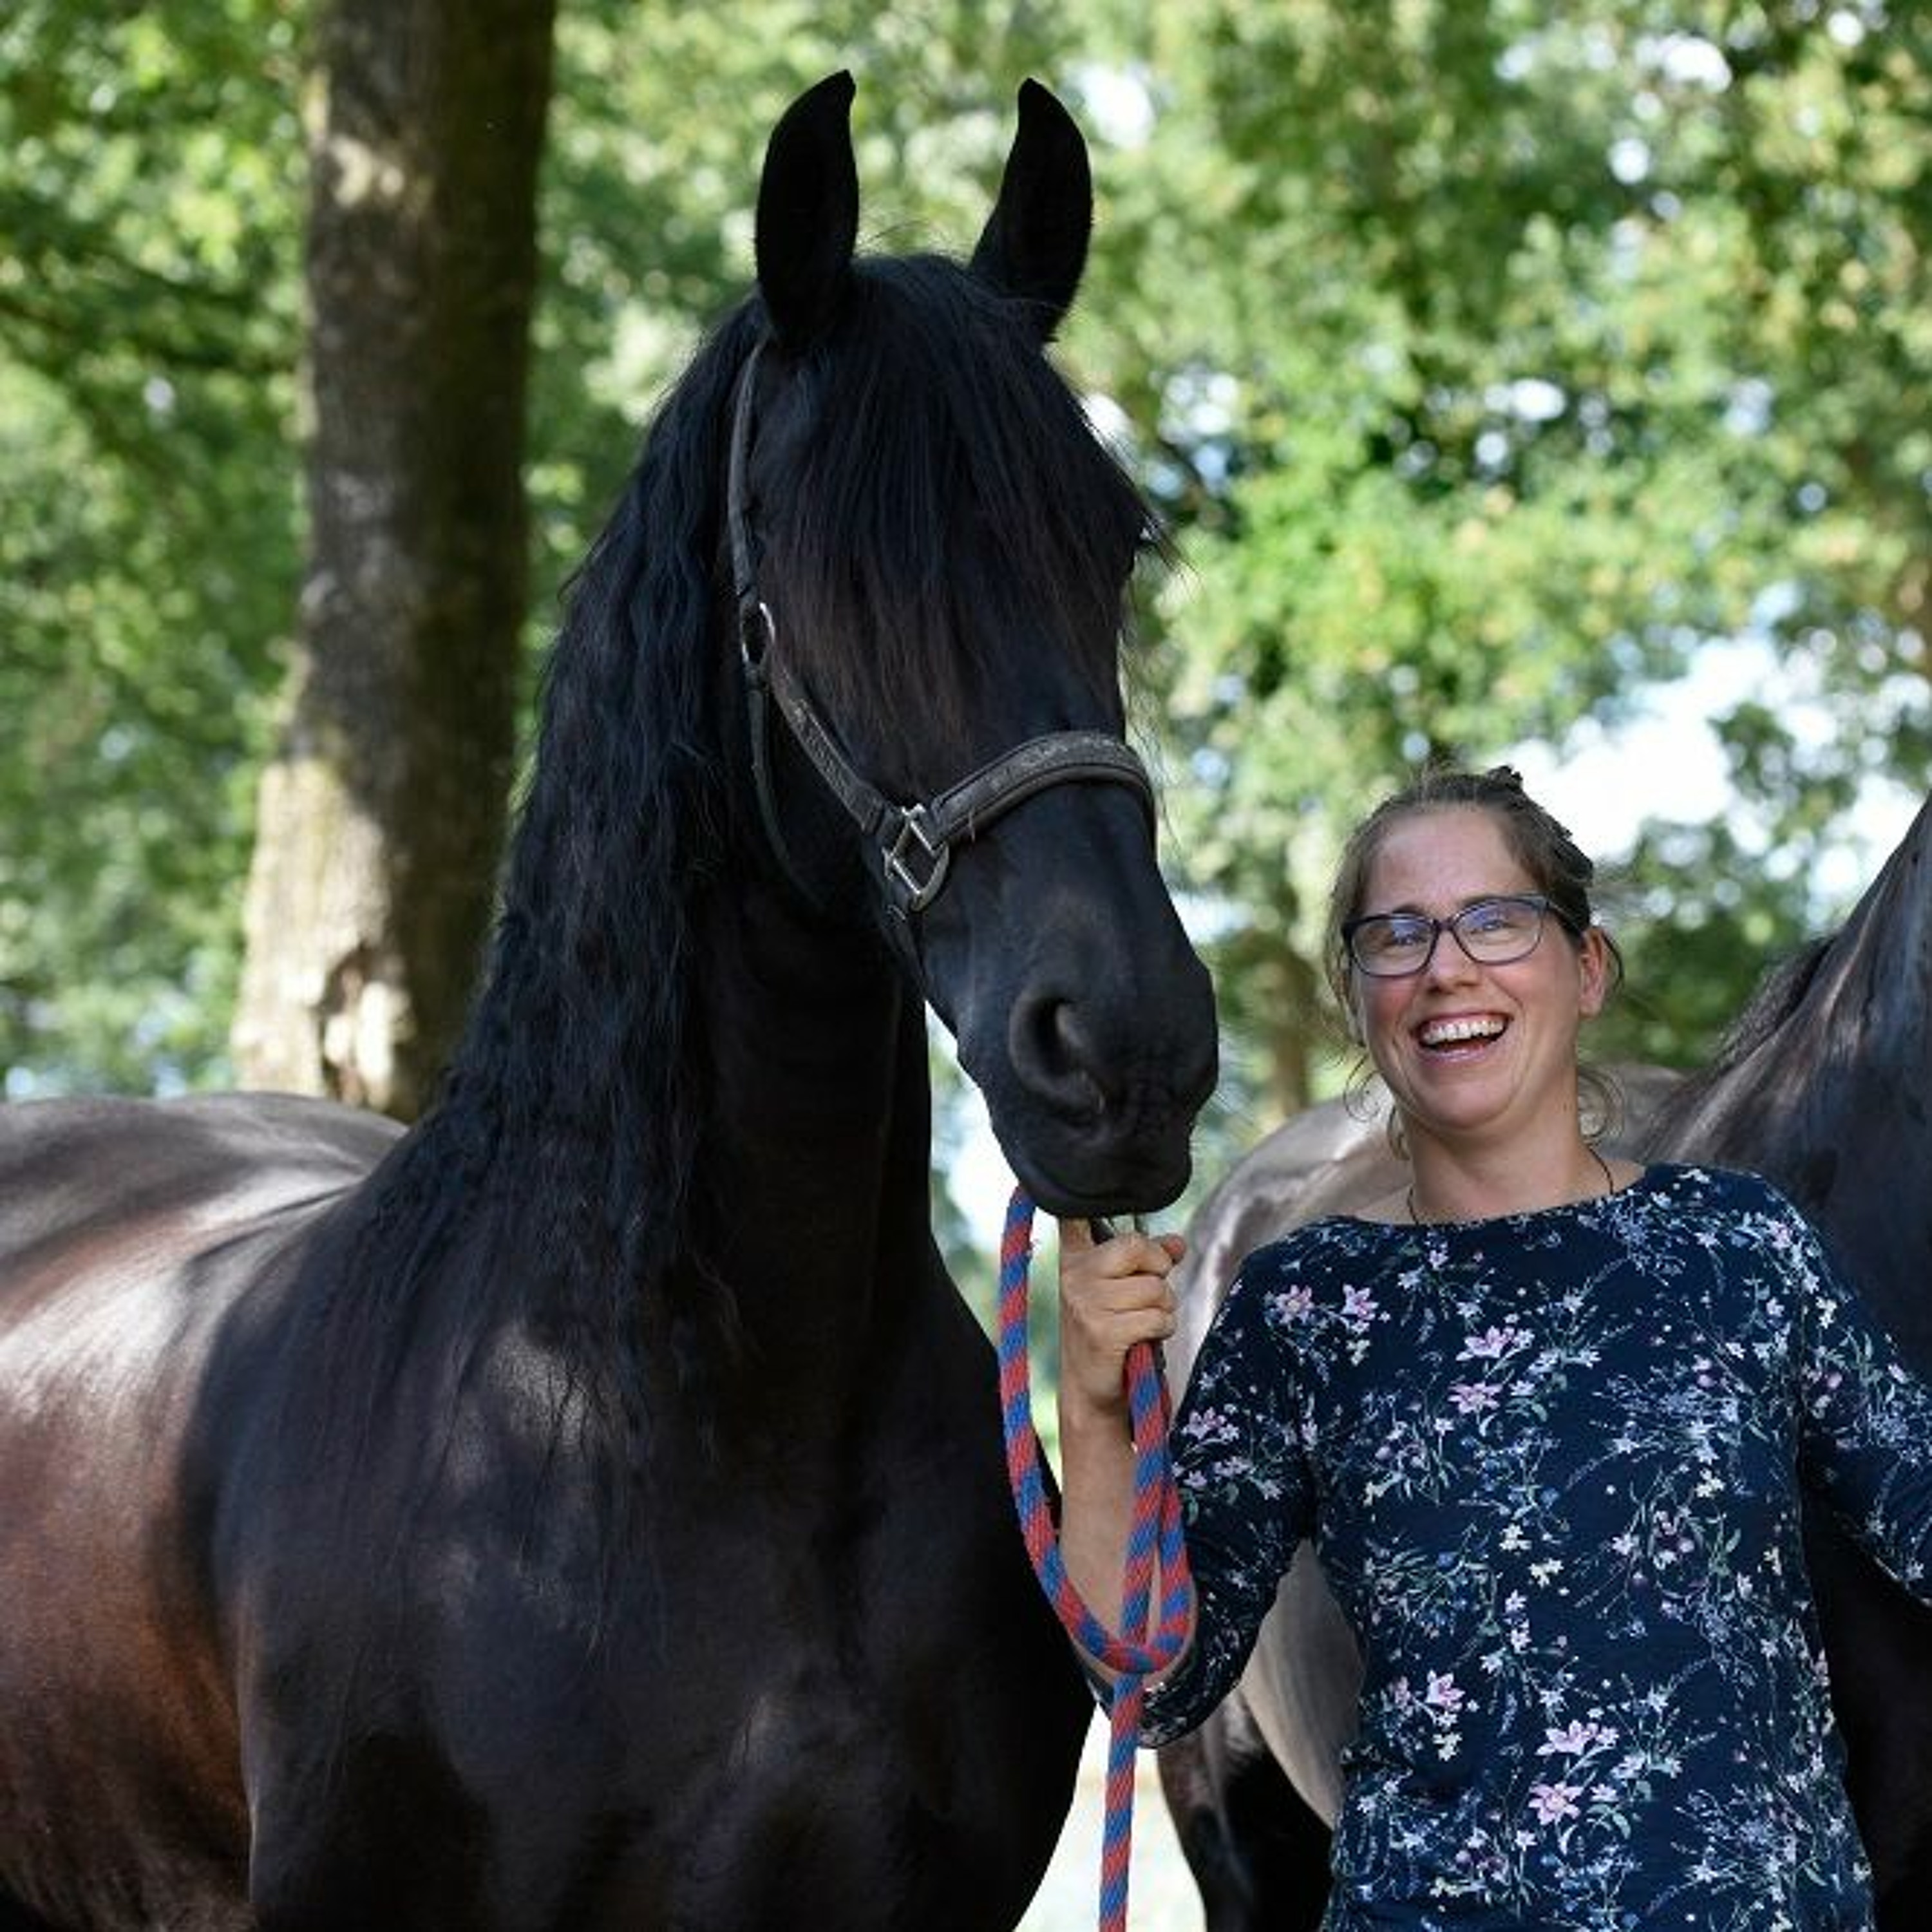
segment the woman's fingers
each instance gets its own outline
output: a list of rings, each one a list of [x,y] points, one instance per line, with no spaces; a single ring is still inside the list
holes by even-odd
[[[1060,1221],[1060,1261],[1063,1278],[1070,1273],[1083,1280],[1126,1280],[1144,1275],[1163,1280],[1185,1253],[1185,1240],[1179,1234],[1121,1233],[1096,1243],[1084,1220]]]
[[[1061,1223],[1060,1284],[1063,1384],[1097,1407],[1116,1408],[1121,1404],[1126,1356],[1136,1345],[1166,1341],[1175,1330],[1174,1298],[1167,1277],[1185,1246],[1180,1236],[1123,1234],[1096,1244],[1083,1223]]]

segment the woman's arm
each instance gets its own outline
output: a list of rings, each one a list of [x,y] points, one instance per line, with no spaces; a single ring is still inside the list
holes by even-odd
[[[1185,1250],[1180,1236],[1127,1234],[1096,1244],[1084,1221],[1060,1223],[1061,1360],[1058,1401],[1062,1474],[1061,1552],[1070,1580],[1095,1616],[1111,1630],[1120,1627],[1124,1559],[1132,1513],[1135,1460],[1126,1378],[1128,1354],[1136,1344],[1163,1342],[1175,1330],[1174,1302],[1167,1276]],[[1088,1666],[1104,1679],[1112,1674],[1091,1659]]]
[[[1880,1564],[1921,1600],[1932,1606],[1932,1389],[1906,1365],[1892,1339],[1832,1265],[1814,1231],[1792,1209],[1795,1252],[1804,1289],[1801,1309],[1799,1379],[1801,1465],[1807,1478],[1851,1534]]]

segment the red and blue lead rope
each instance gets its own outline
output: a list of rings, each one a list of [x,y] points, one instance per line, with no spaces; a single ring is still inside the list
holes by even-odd
[[[1117,1674],[1109,1699],[1109,1731],[1100,1898],[1100,1932],[1126,1932],[1135,1768],[1145,1678],[1175,1660],[1186,1642],[1192,1619],[1192,1592],[1168,1443],[1169,1401],[1156,1351],[1144,1343],[1130,1351],[1125,1370],[1135,1456],[1134,1505],[1124,1567],[1120,1631],[1108,1631],[1084,1602],[1066,1571],[1042,1474],[1045,1460],[1031,1414],[1028,1348],[1028,1276],[1034,1206],[1016,1189],[1008,1208],[1000,1251],[998,1356],[1007,1468],[1025,1544],[1042,1587],[1068,1634],[1085,1653]],[[1159,1618],[1151,1634],[1148,1627],[1157,1556],[1162,1590]]]

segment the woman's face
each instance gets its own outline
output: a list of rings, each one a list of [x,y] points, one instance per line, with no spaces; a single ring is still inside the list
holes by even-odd
[[[1600,1011],[1607,986],[1606,944],[1594,929],[1577,940],[1551,912],[1532,952],[1505,964],[1474,962],[1448,931],[1438,934],[1427,966],[1408,977],[1377,978],[1351,967],[1354,1013],[1370,1054],[1403,1114],[1412,1141],[1423,1134],[1445,1143],[1505,1142],[1515,1135],[1576,1131],[1576,1040],[1581,1020]],[[1535,891],[1535,884],[1511,854],[1496,818],[1480,807],[1455,806],[1420,812],[1398,820],[1387,832],[1370,872],[1361,914],[1408,912],[1444,920],[1478,899]]]

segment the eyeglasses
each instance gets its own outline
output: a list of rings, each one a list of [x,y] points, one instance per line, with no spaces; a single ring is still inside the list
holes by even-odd
[[[1350,958],[1364,974],[1378,978],[1415,975],[1429,966],[1441,934],[1448,931],[1470,960],[1484,964],[1507,964],[1527,956],[1539,943],[1550,901],[1541,894],[1498,896],[1473,902],[1446,920],[1410,913],[1371,914],[1351,920],[1341,929]]]

